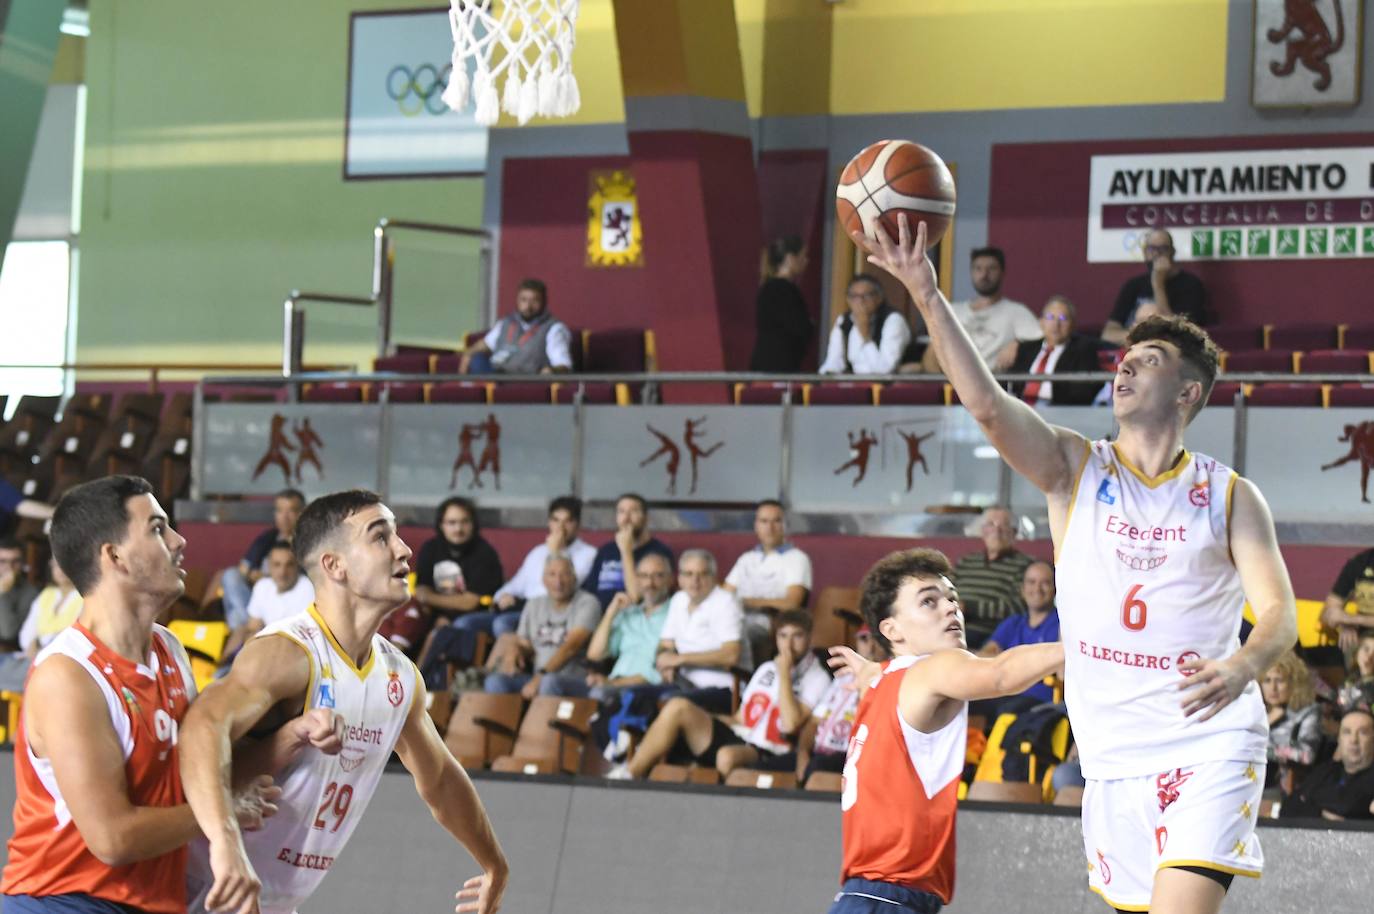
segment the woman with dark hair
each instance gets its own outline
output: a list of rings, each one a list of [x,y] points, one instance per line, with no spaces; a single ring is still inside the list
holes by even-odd
[[[799,236],[786,236],[774,240],[763,250],[763,281],[756,296],[756,340],[749,364],[750,371],[782,373],[799,372],[814,330],[806,303],[797,284],[808,264],[807,250]]]
[[[474,503],[464,497],[451,497],[440,503],[435,516],[435,535],[420,547],[414,566],[416,574],[415,600],[433,619],[433,627],[422,654],[422,670],[437,662],[441,671],[449,660],[471,662],[475,647],[475,635],[447,630],[453,620],[461,615],[490,607],[493,596],[505,581],[499,556],[491,545],[482,537]]]

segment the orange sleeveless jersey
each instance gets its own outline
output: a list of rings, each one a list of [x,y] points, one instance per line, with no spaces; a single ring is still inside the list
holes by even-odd
[[[72,820],[48,761],[31,754],[21,721],[15,750],[16,796],[13,833],[0,889],[6,895],[44,896],[68,893],[86,894],[158,914],[185,911],[185,849],[120,867],[108,867],[90,852]],[[184,652],[173,635],[160,627],[155,631],[150,665],[135,664],[113,652],[77,623],[62,632],[37,658],[35,667],[58,653],[81,664],[104,693],[113,726],[123,748],[130,802],[137,806],[170,807],[185,803],[178,773],[177,731],[190,701],[193,684]]]
[[[854,877],[897,884],[936,895],[948,904],[953,895],[955,872],[955,822],[958,785],[964,762],[967,733],[967,705],[946,727],[929,734],[919,732],[900,719],[898,697],[904,671],[923,658],[899,657],[886,666],[859,703],[848,750],[843,778],[843,865],[841,881]]]

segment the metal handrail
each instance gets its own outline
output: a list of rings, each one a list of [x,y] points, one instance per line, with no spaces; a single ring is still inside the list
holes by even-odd
[[[367,297],[293,290],[284,303],[282,376],[289,378],[302,370],[304,338],[304,313],[298,306],[305,302],[317,302],[355,306],[378,306],[377,352],[380,357],[386,355],[391,345],[391,329],[393,317],[393,279],[395,252],[390,233],[394,230],[410,230],[464,237],[480,238],[478,286],[485,318],[494,316],[494,286],[492,282],[492,232],[486,229],[398,219],[381,218],[374,229],[374,246],[371,295]]]

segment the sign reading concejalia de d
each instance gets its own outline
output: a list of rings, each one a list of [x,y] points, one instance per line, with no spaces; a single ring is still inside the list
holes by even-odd
[[[1374,257],[1374,147],[1250,150],[1093,156],[1091,164],[1089,210],[1088,261],[1093,262],[1138,261],[1145,234],[1158,227],[1172,232],[1179,260],[1195,260]]]

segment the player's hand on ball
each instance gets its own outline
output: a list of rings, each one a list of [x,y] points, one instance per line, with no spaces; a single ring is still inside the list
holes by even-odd
[[[262,827],[264,820],[276,814],[278,810],[277,803],[282,794],[282,789],[277,786],[270,775],[260,775],[241,787],[234,795],[234,809],[235,817],[241,829],[245,831],[255,831]]]
[[[455,908],[457,914],[472,912],[479,914],[493,914],[498,911],[508,877],[508,869],[502,867],[499,871],[487,873],[467,880],[455,896],[458,903]]]
[[[210,862],[214,880],[205,902],[206,910],[212,914],[223,912],[230,914],[259,914],[258,900],[261,889],[261,883],[246,856],[241,841],[221,840],[210,844]]]
[[[1178,666],[1178,670],[1187,678],[1177,686],[1184,694],[1182,705],[1186,716],[1191,717],[1200,713],[1199,722],[1208,720],[1239,697],[1253,676],[1234,656],[1225,660],[1203,659],[1199,658],[1186,661]]]
[[[870,234],[851,232],[850,237],[859,248],[867,252],[869,262],[885,270],[903,283],[911,294],[914,302],[925,318],[929,303],[939,295],[937,280],[934,268],[926,254],[927,235],[925,221],[918,221],[914,239],[906,213],[898,213],[899,236],[895,241],[879,221],[872,222]]]
[[[345,722],[342,716],[331,709],[323,708],[312,708],[297,718],[297,734],[301,741],[328,755],[337,755],[343,746],[345,727]]]

